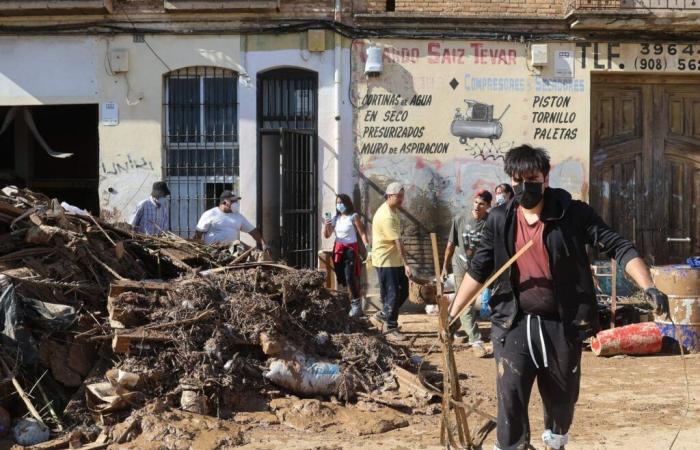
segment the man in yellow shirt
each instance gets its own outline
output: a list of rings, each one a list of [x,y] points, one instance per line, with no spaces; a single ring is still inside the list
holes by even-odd
[[[392,182],[387,188],[385,194],[386,201],[379,208],[374,215],[372,223],[372,265],[376,268],[379,281],[383,310],[374,315],[371,319],[372,323],[385,333],[388,339],[396,341],[403,341],[407,338],[399,332],[398,325],[399,310],[408,297],[409,286],[408,281],[413,276],[412,271],[407,261],[403,243],[401,239],[400,221],[398,211],[404,201],[404,188],[399,182]]]

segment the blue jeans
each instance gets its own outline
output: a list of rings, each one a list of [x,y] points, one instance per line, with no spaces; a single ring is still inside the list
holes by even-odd
[[[394,328],[398,327],[398,320],[399,310],[408,298],[409,288],[408,278],[405,273],[404,267],[376,267],[378,277],[380,285],[380,293],[383,305],[383,317],[386,322],[388,328]]]

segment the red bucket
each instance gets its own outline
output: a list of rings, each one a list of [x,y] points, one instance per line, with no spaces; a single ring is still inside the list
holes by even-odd
[[[591,341],[591,349],[596,356],[609,356],[623,354],[632,355],[660,353],[662,347],[662,335],[657,325],[653,322],[644,322],[602,331],[597,334]]]

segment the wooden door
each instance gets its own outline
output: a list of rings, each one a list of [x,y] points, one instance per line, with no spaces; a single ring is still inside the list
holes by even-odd
[[[644,249],[643,236],[644,229],[643,222],[644,211],[640,206],[645,204],[645,192],[643,188],[643,162],[645,126],[643,122],[645,109],[650,107],[645,86],[602,86],[592,92],[592,125],[591,184],[590,201],[606,223],[636,244],[640,249]]]
[[[683,262],[687,257],[700,255],[700,219],[697,204],[700,193],[700,85],[662,85],[655,88],[655,104],[659,121],[654,138],[653,147],[654,169],[653,188],[659,201],[655,203],[654,217],[659,218],[659,231],[655,238],[658,243],[656,256],[664,262]]]
[[[695,200],[700,192],[700,81],[690,78],[656,78],[635,79],[628,77],[594,78],[591,108],[591,181],[590,202],[609,225],[634,242],[643,255],[655,265],[685,261],[686,257],[700,254],[700,220]]]

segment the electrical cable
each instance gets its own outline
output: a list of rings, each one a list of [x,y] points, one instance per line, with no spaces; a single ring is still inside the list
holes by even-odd
[[[143,38],[144,43],[151,52],[163,65],[170,73],[172,70],[170,67],[151,46],[145,36]],[[133,29],[136,30],[136,26],[126,11],[122,3],[118,3],[122,13],[123,13],[127,20],[132,26]],[[128,79],[127,81],[127,87],[128,85]]]
[[[689,381],[687,369],[687,364],[685,358],[685,352],[679,334],[678,329],[673,319],[669,314],[669,318],[674,329],[674,333],[680,350],[680,355],[682,363],[685,378],[686,396],[686,408],[685,412],[683,416],[685,420],[689,413],[691,400],[690,395]],[[678,428],[674,437],[668,449],[668,450],[672,450],[674,446],[683,427],[683,424],[681,423]]]
[[[353,71],[352,68],[352,53],[354,46],[354,44],[357,39],[352,39],[350,45],[350,64],[348,64],[348,98],[349,102],[354,109],[359,109],[360,105],[356,104],[353,99],[352,90]]]
[[[307,31],[311,29],[329,29],[351,39],[364,38],[398,38],[415,39],[432,38],[449,39],[504,40],[504,34],[485,29],[479,29],[477,24],[467,32],[456,28],[449,31],[415,30],[408,31],[404,28],[383,29],[351,26],[329,20],[289,20],[282,23],[271,21],[269,25],[255,25],[232,27],[210,28],[194,28],[174,30],[161,27],[153,27],[137,26],[120,5],[130,26],[125,26],[118,23],[90,22],[67,24],[60,24],[36,26],[0,26],[0,33],[61,32],[74,32],[78,34],[92,34],[98,32],[112,32],[148,34],[166,34],[173,35],[184,34],[189,35],[221,33],[240,34],[260,34],[269,33],[278,34]],[[517,39],[552,41],[585,41],[584,37],[558,32],[553,32],[538,34],[514,32],[510,34]],[[636,34],[630,41],[638,42],[643,38]],[[676,36],[677,40],[688,40],[688,35]]]

